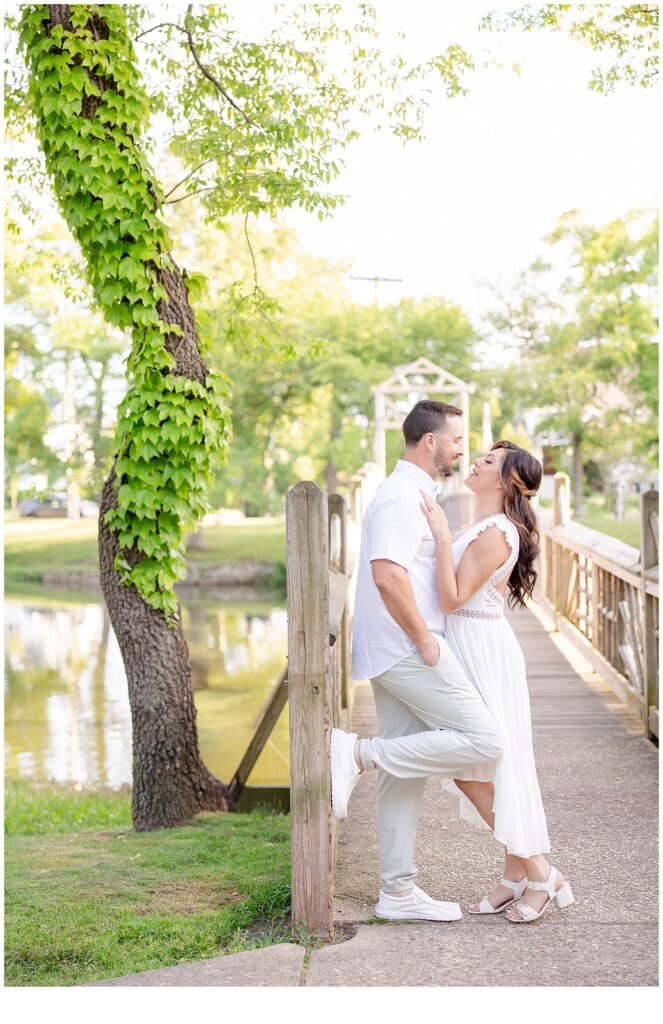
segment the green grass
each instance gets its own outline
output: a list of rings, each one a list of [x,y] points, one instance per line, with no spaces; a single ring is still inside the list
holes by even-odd
[[[62,833],[104,827],[131,825],[131,793],[128,788],[118,791],[99,789],[78,791],[72,786],[59,786],[29,783],[23,780],[5,779],[5,822],[4,827],[6,835],[36,835]]]
[[[602,496],[594,495],[585,499],[584,506],[584,513],[578,521],[585,526],[607,534],[638,549],[640,548],[640,535],[639,508],[637,495],[629,495],[626,500],[625,519],[620,521],[616,520],[611,508]]]
[[[88,518],[74,523],[64,519],[22,519],[14,515],[5,515],[5,576],[12,582],[40,580],[44,571],[90,571],[98,566],[97,521]],[[203,531],[206,545],[204,550],[191,551],[186,557],[191,563],[201,566],[219,565],[250,559],[278,564],[285,561],[285,520],[255,519],[245,523],[206,527]]]
[[[274,563],[285,560],[285,520],[264,520],[256,519],[239,524],[226,525],[221,527],[206,527],[203,532],[207,548],[190,553],[187,557],[199,565],[216,565],[250,559]]]
[[[286,941],[306,941],[306,937],[289,929],[290,885],[290,816],[259,809],[249,814],[200,814],[186,827],[138,834],[131,828],[129,792],[77,793],[66,787],[32,785],[6,779],[5,895],[5,947],[6,985],[19,986],[75,985]]]
[[[615,520],[612,509],[601,495],[592,495],[584,499],[584,513],[577,521],[587,527],[609,535],[638,549],[640,545],[639,506],[637,495],[629,495],[626,500],[625,519],[621,521]],[[551,499],[541,499],[540,503],[543,508],[551,508]]]

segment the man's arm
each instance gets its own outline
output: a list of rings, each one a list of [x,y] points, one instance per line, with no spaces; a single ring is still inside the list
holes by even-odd
[[[440,652],[439,645],[418,611],[408,573],[404,567],[388,559],[376,559],[371,562],[372,575],[377,588],[386,607],[391,616],[413,641],[418,649],[425,663],[430,666],[437,664]]]

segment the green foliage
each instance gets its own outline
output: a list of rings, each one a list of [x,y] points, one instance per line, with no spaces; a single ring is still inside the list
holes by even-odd
[[[373,307],[345,304],[340,310],[332,308],[333,295],[317,308],[299,308],[297,320],[296,356],[289,358],[264,357],[254,366],[242,350],[235,350],[223,335],[223,307],[209,315],[219,328],[212,347],[237,383],[233,396],[234,443],[223,474],[221,500],[230,504],[240,497],[254,514],[280,511],[281,497],[299,478],[313,479],[326,488],[325,469],[334,468],[341,486],[372,454],[372,424],[375,400],[370,388],[392,374],[395,366],[402,365],[424,355],[464,379],[470,371],[474,333],[465,313],[456,305],[443,299],[405,300],[393,306]],[[402,435],[395,430],[389,434],[401,455]],[[324,343],[324,354],[318,357],[312,340]],[[300,276],[297,280],[302,294],[309,284]]]
[[[655,384],[658,367],[657,323],[655,311],[658,256],[658,218],[649,211],[635,211],[600,227],[584,223],[575,211],[563,216],[557,229],[547,238],[551,260],[562,247],[565,252],[562,285],[548,281],[549,263],[538,260],[522,278],[507,302],[502,302],[491,318],[500,336],[518,357],[518,373],[510,366],[499,375],[501,387],[507,398],[505,414],[512,414],[514,407],[538,407],[541,411],[536,433],[559,436],[557,443],[583,445],[583,462],[592,458],[604,473],[620,458],[631,457],[653,466],[657,449],[657,392]]]
[[[45,222],[35,234],[27,231],[18,239],[9,233],[5,247],[5,298],[8,324],[5,335],[6,430],[24,450],[19,458],[6,461],[6,473],[48,471],[53,481],[65,471],[74,471],[76,480],[80,479],[85,496],[98,499],[104,479],[110,467],[114,431],[105,425],[110,388],[125,380],[120,357],[128,345],[123,333],[108,326],[101,314],[90,309],[88,291],[80,263],[80,250],[60,219]],[[66,451],[60,458],[42,443],[45,430],[53,425],[53,404],[59,400],[66,401],[69,432]],[[12,399],[16,393],[41,399],[44,410],[41,435],[16,419]]]
[[[151,606],[160,610],[174,626],[178,606],[172,585],[185,574],[183,548],[186,531],[194,529],[206,508],[205,495],[214,464],[227,448],[227,388],[224,376],[210,371],[204,384],[172,372],[177,364],[171,349],[183,332],[179,324],[165,321],[160,310],[169,298],[159,273],[172,267],[169,234],[158,210],[162,198],[140,144],[148,109],[147,98],[139,79],[122,6],[72,5],[70,31],[57,23],[47,30],[48,6],[25,6],[21,21],[20,41],[30,72],[30,95],[38,136],[63,216],[82,250],[94,298],[109,322],[131,334],[132,348],[127,364],[131,384],[118,412],[116,480],[118,504],[106,516],[122,547],[115,564],[124,585],[134,585]]]
[[[250,38],[240,38],[225,7],[205,4],[194,18],[189,10],[150,23],[150,13],[141,6],[79,4],[67,8],[69,25],[51,24],[47,5],[25,5],[18,26],[29,75],[28,102],[19,76],[10,82],[9,103],[17,136],[34,125],[62,213],[82,251],[94,297],[109,322],[132,335],[132,348],[127,364],[131,387],[120,407],[117,435],[117,506],[106,517],[123,548],[115,563],[124,584],[132,585],[173,624],[178,606],[171,586],[184,573],[183,537],[201,517],[214,465],[227,449],[229,432],[227,379],[212,371],[202,383],[176,375],[174,354],[182,326],[167,318],[163,274],[171,265],[171,240],[162,216],[164,207],[198,194],[208,217],[218,222],[232,214],[272,213],[296,204],[324,218],[342,200],[328,189],[340,168],[340,151],[359,134],[351,115],[384,112],[384,120],[402,139],[421,138],[431,79],[441,80],[450,96],[464,91],[460,75],[473,64],[456,44],[422,63],[409,63],[398,53],[386,58],[376,44],[376,11],[368,4],[349,14],[341,5],[306,5],[291,12],[280,7],[275,26]],[[172,128],[171,150],[184,165],[185,176],[164,195],[145,157],[148,113],[165,112]],[[260,290],[256,282],[249,296],[228,292],[227,332],[236,346],[243,340],[256,350],[256,335],[247,330],[247,313],[264,322],[279,318],[280,308]],[[138,39],[152,77],[149,98],[139,78],[131,35]],[[341,48],[347,58],[342,73],[329,70],[327,57]],[[191,297],[204,293],[204,280],[193,277]],[[289,358],[295,354],[286,341],[284,351]]]
[[[17,475],[24,470],[52,472],[57,464],[55,456],[43,440],[50,414],[50,410],[44,397],[35,390],[15,381],[8,381],[5,391],[5,471],[10,483],[10,492],[17,486]]]
[[[528,32],[538,29],[567,32],[570,37],[581,41],[595,51],[607,53],[613,62],[606,70],[599,66],[593,69],[589,85],[592,90],[603,93],[611,93],[619,82],[651,89],[658,84],[658,38],[659,4],[620,5],[604,4],[544,4],[537,7],[528,5],[502,13],[493,11],[482,19],[480,28],[506,30],[517,26]]]
[[[239,32],[226,5],[196,5],[196,13],[172,5],[166,15],[157,11],[152,25],[143,17],[137,38],[156,81],[150,95],[153,109],[166,113],[173,128],[172,149],[188,172],[167,195],[172,204],[196,193],[209,217],[218,221],[234,213],[257,215],[298,206],[324,219],[345,199],[330,188],[343,164],[343,150],[359,136],[360,115],[370,115],[373,126],[387,128],[404,141],[423,139],[424,115],[430,99],[432,83],[441,82],[449,97],[465,92],[461,76],[474,66],[467,52],[454,43],[425,61],[412,62],[398,52],[386,54],[378,32],[378,13],[372,5],[314,4],[278,5],[273,18],[267,16],[246,32]]]

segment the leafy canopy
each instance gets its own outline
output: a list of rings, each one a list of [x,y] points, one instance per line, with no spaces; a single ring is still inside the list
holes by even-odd
[[[213,466],[225,455],[230,433],[227,378],[207,369],[201,381],[176,372],[176,352],[183,330],[170,310],[164,275],[173,271],[171,238],[163,217],[164,208],[195,193],[201,198],[206,216],[220,224],[230,214],[274,213],[296,204],[323,217],[341,200],[328,187],[339,171],[339,154],[358,134],[350,116],[380,113],[402,139],[421,138],[431,74],[441,78],[450,96],[462,91],[459,74],[472,64],[462,49],[454,46],[425,62],[413,65],[397,54],[386,60],[376,42],[376,11],[363,4],[350,17],[343,5],[305,5],[292,11],[280,6],[275,26],[258,38],[249,38],[234,29],[226,6],[212,5],[160,8],[156,24],[146,7],[78,4],[22,6],[18,25],[28,78],[11,79],[7,97],[16,135],[34,130],[62,215],[81,248],[94,299],[108,321],[131,335],[132,347],[127,362],[130,389],[120,406],[116,439],[117,505],[106,514],[122,548],[115,562],[123,583],[133,586],[174,625],[178,606],[172,586],[184,573],[183,540],[208,507],[205,496],[213,478]],[[150,121],[156,114],[168,128],[170,148],[183,165],[184,176],[167,192],[161,187],[146,157]],[[148,93],[142,81],[134,41],[155,80]],[[339,49],[346,57],[340,74],[328,56]],[[253,296],[258,304],[267,302],[255,285]],[[190,279],[191,298],[203,282]]]
[[[607,69],[597,66],[592,71],[589,86],[592,90],[603,93],[611,93],[619,82],[650,89],[658,84],[658,34],[659,4],[616,5],[612,4],[545,4],[538,7],[528,5],[505,12],[492,12],[483,18],[480,28],[505,31],[518,26],[528,33],[538,29],[556,32],[564,32],[593,49],[607,54],[613,62]]]

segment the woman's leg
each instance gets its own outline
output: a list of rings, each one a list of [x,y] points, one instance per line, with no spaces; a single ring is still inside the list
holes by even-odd
[[[492,809],[494,800],[494,784],[490,782],[483,782],[475,780],[465,780],[455,779],[454,782],[475,807],[487,824],[493,829],[495,817]],[[520,883],[527,873],[524,863],[520,858],[505,852],[504,872],[503,878]],[[513,890],[500,884],[486,897],[494,908],[512,900],[514,895]],[[475,903],[470,909],[475,912],[479,912],[479,904]]]

